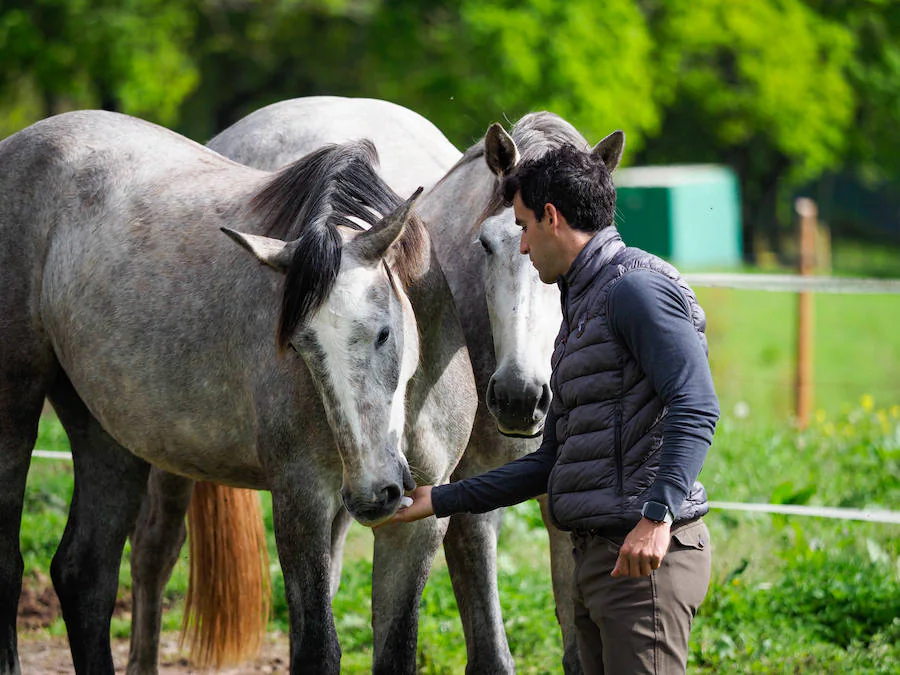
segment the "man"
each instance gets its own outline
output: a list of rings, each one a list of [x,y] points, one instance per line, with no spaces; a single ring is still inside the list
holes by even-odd
[[[566,146],[520,165],[503,181],[504,198],[512,203],[521,234],[520,253],[529,255],[543,282],[560,285],[563,318],[551,362],[553,401],[538,451],[482,475],[443,486],[421,486],[412,493],[413,505],[399,511],[392,521],[407,522],[435,514],[440,517],[462,512],[480,513],[548,493],[551,516],[557,526],[572,533],[575,562],[575,610],[580,659],[587,674],[684,673],[691,622],[707,591],[710,573],[709,533],[701,518],[708,510],[705,490],[696,480],[710,445],[718,416],[718,404],[706,356],[705,319],[692,291],[672,266],[645,251],[626,247],[613,224],[616,194],[610,173],[618,163],[624,144],[623,132],[615,132],[588,153]]]

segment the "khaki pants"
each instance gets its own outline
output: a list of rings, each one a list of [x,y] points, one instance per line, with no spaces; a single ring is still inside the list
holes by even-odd
[[[575,614],[580,658],[586,675],[681,675],[686,669],[688,640],[693,619],[708,590],[711,562],[709,532],[703,520],[696,520],[672,528],[672,541],[660,567],[647,578],[610,577],[625,537],[606,538],[595,535],[573,535],[575,566]]]

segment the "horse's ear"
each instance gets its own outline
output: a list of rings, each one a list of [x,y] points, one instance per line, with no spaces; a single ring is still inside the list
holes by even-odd
[[[503,128],[499,123],[493,123],[487,130],[484,141],[485,151],[485,159],[490,169],[499,177],[508,175],[519,161],[519,152],[513,139]]]
[[[232,239],[255,256],[260,262],[282,272],[286,272],[289,267],[298,243],[296,241],[288,242],[277,239],[243,233],[224,227],[220,229]]]
[[[599,158],[606,166],[609,172],[615,170],[621,160],[625,144],[625,135],[623,130],[617,130],[607,136],[596,144],[592,150],[592,154],[595,158]]]
[[[371,262],[377,262],[385,257],[392,244],[400,238],[409,216],[414,203],[422,192],[423,188],[419,187],[408,200],[399,206],[390,214],[377,223],[368,230],[361,233],[347,245],[348,250],[353,250],[360,260]]]

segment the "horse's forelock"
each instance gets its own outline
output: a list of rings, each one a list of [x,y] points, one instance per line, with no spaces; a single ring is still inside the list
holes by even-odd
[[[285,351],[295,330],[321,307],[334,288],[341,265],[341,242],[339,233],[335,228],[322,224],[314,224],[303,231],[299,238],[300,244],[296,249],[285,277],[281,310],[276,335],[276,344],[280,353]]]
[[[263,228],[268,235],[286,240],[301,240],[287,272],[277,335],[279,348],[286,348],[291,335],[325,300],[333,288],[340,268],[341,239],[337,229],[339,225],[360,228],[353,219],[372,225],[403,202],[377,174],[378,156],[374,144],[367,139],[342,144],[325,146],[305,156],[277,173],[253,198],[251,207],[263,217]],[[391,261],[405,287],[421,272],[427,241],[421,221],[413,215],[392,253]]]
[[[565,145],[573,145],[577,148],[585,151],[590,150],[590,146],[584,137],[568,122],[555,114],[547,112],[537,112],[524,115],[514,126],[511,134],[520,154],[520,161],[536,159],[549,151]]]
[[[348,217],[353,217],[372,226],[399,206],[403,200],[380,177],[371,163],[357,163],[340,176],[341,189],[336,193],[330,222],[334,225],[343,225],[360,230],[359,224]],[[428,250],[428,241],[424,224],[413,211],[409,216],[401,237],[392,247],[387,257],[389,262],[396,272],[406,290],[421,273]]]

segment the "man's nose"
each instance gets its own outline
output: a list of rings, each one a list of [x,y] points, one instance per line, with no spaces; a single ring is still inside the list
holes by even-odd
[[[529,249],[528,245],[526,241],[525,234],[523,233],[520,239],[520,254],[526,255],[529,253]]]

